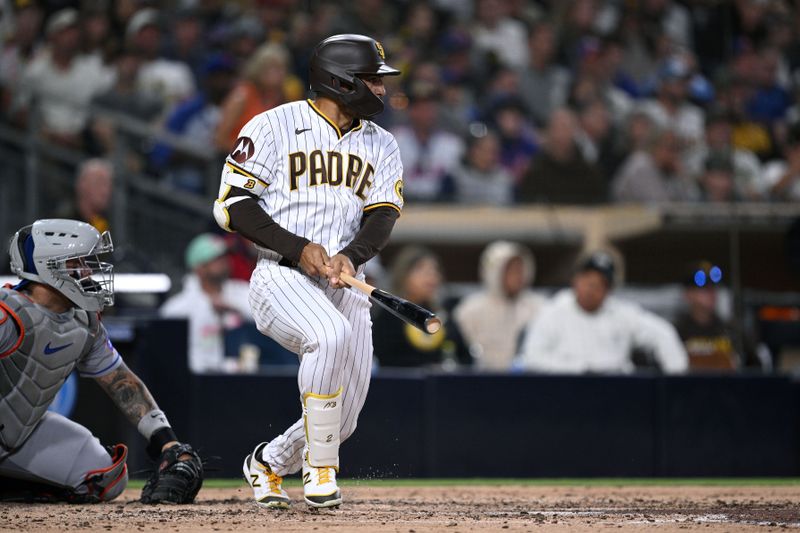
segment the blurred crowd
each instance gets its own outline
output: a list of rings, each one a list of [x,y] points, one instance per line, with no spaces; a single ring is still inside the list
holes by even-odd
[[[526,371],[565,374],[627,374],[643,370],[673,374],[693,372],[771,371],[775,364],[767,346],[758,342],[752,329],[730,319],[730,301],[719,297],[719,290],[726,291],[728,284],[721,267],[706,261],[692,262],[673,286],[679,286],[679,300],[655,313],[634,299],[614,294],[621,283],[619,254],[612,250],[598,250],[582,255],[572,268],[569,286],[561,288],[535,287],[536,259],[528,247],[511,241],[494,241],[483,250],[480,259],[480,282],[461,295],[448,290],[441,260],[434,250],[412,245],[396,252],[385,270],[378,257],[366,264],[367,281],[435,312],[442,321],[442,328],[434,334],[425,333],[377,306],[372,306],[375,368],[420,368],[448,371],[459,369],[501,373]],[[247,304],[248,282],[237,278],[232,260],[237,255],[220,236],[207,233],[196,236],[185,249],[187,273],[182,290],[167,300],[160,309],[161,316],[189,320],[189,365],[195,372],[240,371],[252,364],[247,360],[254,352],[257,360],[250,368],[298,364],[296,356],[257,333]]]
[[[317,0],[194,0],[155,1],[3,0],[0,4],[0,113],[11,125],[36,127],[50,141],[95,156],[106,156],[122,140],[132,148],[129,166],[182,190],[207,194],[209,161],[221,161],[243,124],[260,111],[306,96],[308,57],[318,40],[335,33],[363,33],[380,39],[389,62],[404,71],[398,80],[388,80],[387,111],[377,120],[394,133],[402,150],[407,201],[505,205],[535,202],[557,203],[790,201],[800,199],[800,8],[789,0],[733,0],[725,3],[700,0],[426,0],[354,0],[348,3]],[[128,118],[172,135],[158,140],[129,137],[114,126]]]
[[[404,73],[387,81],[386,111],[376,120],[396,136],[404,166],[404,195],[408,204],[445,203],[503,206],[524,203],[592,205],[613,202],[786,202],[800,199],[800,6],[788,0],[472,0],[353,0],[349,3],[318,0],[93,0],[0,0],[0,119],[4,125],[36,133],[55,146],[79,152],[83,161],[73,172],[72,190],[44,190],[53,215],[86,220],[102,230],[109,228],[114,171],[146,175],[180,192],[208,195],[224,159],[243,124],[261,111],[307,96],[308,59],[315,43],[334,33],[364,33],[382,41],[389,63]],[[374,316],[376,354],[380,367],[469,366],[489,371],[532,370],[546,372],[630,372],[642,365],[676,373],[695,368],[728,369],[770,366],[753,341],[719,315],[714,265],[695,264],[685,280],[680,314],[667,320],[613,294],[618,260],[604,253],[584,257],[575,265],[570,286],[552,295],[532,290],[536,264],[531,251],[514,242],[491,243],[481,258],[482,289],[453,302],[442,301],[443,267],[434,251],[414,247],[397,253],[382,284],[397,294],[441,313],[446,327],[429,337],[386,314]],[[255,264],[252,247],[238,237],[203,234],[189,244],[185,254],[186,277],[182,290],[163,305],[162,316],[190,318],[190,364],[196,372],[229,368],[226,356],[258,349],[263,362],[297,364],[294,357],[256,332],[241,296]],[[114,150],[125,146],[122,162]]]

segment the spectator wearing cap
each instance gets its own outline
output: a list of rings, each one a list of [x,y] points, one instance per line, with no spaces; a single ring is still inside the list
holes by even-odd
[[[525,89],[521,95],[532,115],[534,122],[540,126],[547,124],[552,112],[566,103],[571,77],[569,71],[555,62],[556,42],[555,29],[552,23],[547,21],[541,21],[533,26],[528,42],[529,52],[529,63],[521,70],[520,83]]]
[[[490,130],[481,135],[476,135],[469,137],[465,155],[462,161],[455,169],[452,175],[454,190],[454,198],[457,203],[465,205],[487,205],[502,206],[511,204],[513,199],[513,177],[500,163],[500,142],[496,133]]]
[[[194,95],[196,87],[192,71],[186,63],[161,57],[163,38],[160,23],[160,12],[153,8],[144,8],[135,13],[128,22],[125,33],[126,44],[142,56],[143,61],[138,74],[137,83],[139,89],[158,96],[163,99],[167,108]]]
[[[530,288],[535,276],[535,260],[530,250],[521,244],[505,241],[497,241],[486,247],[480,259],[481,290],[465,297],[454,309],[453,316],[466,341],[478,367],[483,370],[500,371],[510,371],[518,346],[518,340],[524,328],[537,314],[545,302],[545,298],[536,294]]]
[[[702,141],[704,126],[704,116],[701,110],[688,101],[689,83],[692,76],[692,68],[690,64],[690,58],[682,55],[675,55],[666,59],[660,67],[659,71],[655,98],[648,100],[642,104],[641,109],[650,115],[657,127],[669,130],[676,134],[682,150],[693,146]]]
[[[684,307],[679,313],[674,323],[688,354],[690,370],[733,371],[752,364],[760,367],[753,342],[721,317],[718,311],[718,288],[723,284],[723,272],[721,268],[707,261],[701,261],[691,266],[682,280]]]
[[[542,151],[534,157],[532,164],[520,187],[519,194],[521,202],[540,202],[564,204],[594,204],[606,202],[608,196],[606,184],[597,166],[588,163],[578,149],[575,139],[577,132],[577,125],[574,113],[563,107],[552,114],[548,126]]]
[[[24,70],[12,107],[24,123],[27,114],[35,105],[41,115],[41,123],[44,135],[52,141],[65,146],[76,148],[83,147],[83,133],[89,119],[89,103],[93,96],[106,90],[113,83],[111,71],[85,56],[80,55],[80,32],[78,11],[68,8],[53,13],[46,22],[47,46]]]
[[[733,146],[732,138],[733,126],[733,117],[725,108],[714,108],[706,115],[704,140],[690,149],[685,157],[687,174],[699,178],[705,172],[705,164],[711,152],[728,154],[732,161],[734,183],[736,194],[741,198],[747,200],[758,200],[764,197],[764,185],[761,174],[761,164],[756,156],[751,151]]]
[[[228,153],[232,148],[241,130],[254,116],[284,103],[300,99],[303,94],[301,82],[289,72],[289,52],[283,45],[276,43],[269,43],[259,47],[245,66],[242,79],[226,97],[222,104],[221,115],[214,137],[215,146],[220,152]]]
[[[404,195],[407,200],[421,202],[432,202],[442,200],[444,186],[447,176],[452,174],[458,165],[464,151],[464,145],[459,137],[441,128],[439,121],[440,96],[437,88],[421,83],[411,87],[407,112],[408,123],[391,129],[399,147],[404,170]]]
[[[768,197],[775,201],[800,201],[800,123],[796,123],[790,130],[783,148],[783,159],[771,161],[765,165],[763,176]]]
[[[176,105],[166,118],[165,129],[196,147],[196,154],[175,152],[168,144],[160,143],[155,146],[150,155],[150,165],[157,174],[166,176],[166,180],[180,189],[200,194],[205,194],[208,180],[208,161],[202,158],[198,158],[197,154],[206,154],[209,148],[214,145],[214,137],[221,118],[221,106],[233,85],[235,77],[235,67],[233,62],[226,54],[216,53],[207,58],[203,67],[202,90],[192,98]]]
[[[225,241],[220,237],[207,233],[196,236],[189,244],[185,253],[185,263],[190,272],[184,279],[182,290],[167,300],[159,311],[161,316],[167,318],[187,318],[189,322],[189,367],[194,372],[219,371],[225,369],[224,337],[225,331],[240,327],[244,322],[252,322],[248,301],[249,283],[229,279],[229,266]]]
[[[615,266],[612,257],[607,252],[595,252],[579,262],[572,280],[572,287],[559,292],[546,304],[527,329],[519,358],[519,367],[528,370],[549,373],[631,373],[636,369],[631,356],[635,349],[651,351],[661,370],[666,373],[681,373],[688,369],[688,357],[679,337],[673,326],[662,318],[632,303],[615,298],[611,293],[614,284]]]

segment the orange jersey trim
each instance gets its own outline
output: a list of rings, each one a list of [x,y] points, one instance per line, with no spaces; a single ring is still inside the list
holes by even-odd
[[[0,323],[4,323],[9,315],[17,325],[19,330],[19,336],[16,343],[11,348],[0,354],[0,359],[7,357],[16,351],[23,342],[25,335],[25,330],[21,318],[6,304],[0,301],[0,307],[6,314],[6,318]]]

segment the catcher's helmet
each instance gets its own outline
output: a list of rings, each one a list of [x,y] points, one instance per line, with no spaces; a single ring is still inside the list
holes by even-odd
[[[64,219],[42,219],[22,228],[12,237],[9,249],[12,271],[25,282],[31,281],[46,284],[59,291],[76,305],[88,311],[100,311],[106,306],[113,305],[114,298],[113,279],[113,265],[100,261],[98,255],[113,252],[113,245],[109,232],[100,233],[90,225],[79,221]]]
[[[399,75],[400,71],[386,65],[384,51],[382,45],[370,37],[354,34],[342,34],[327,38],[317,45],[311,57],[309,74],[311,91],[331,98],[342,104],[347,111],[360,118],[368,118],[376,115],[383,111],[384,105],[380,98],[373,94],[363,81],[359,79],[359,75]]]

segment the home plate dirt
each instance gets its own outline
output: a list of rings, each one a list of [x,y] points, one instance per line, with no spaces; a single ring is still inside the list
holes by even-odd
[[[292,509],[284,512],[258,508],[251,499],[249,487],[201,490],[196,504],[187,506],[148,506],[138,503],[139,490],[128,490],[120,499],[108,504],[74,506],[63,504],[52,505],[0,504],[0,531],[53,532],[93,530],[123,532],[160,531],[284,531],[357,532],[388,531],[405,533],[499,531],[544,531],[585,532],[605,529],[616,531],[782,531],[800,528],[800,486],[695,486],[557,487],[513,485],[500,486],[384,487],[348,485],[343,488],[344,504],[339,510],[309,511],[303,503],[301,488],[289,488],[289,494],[294,500]]]

